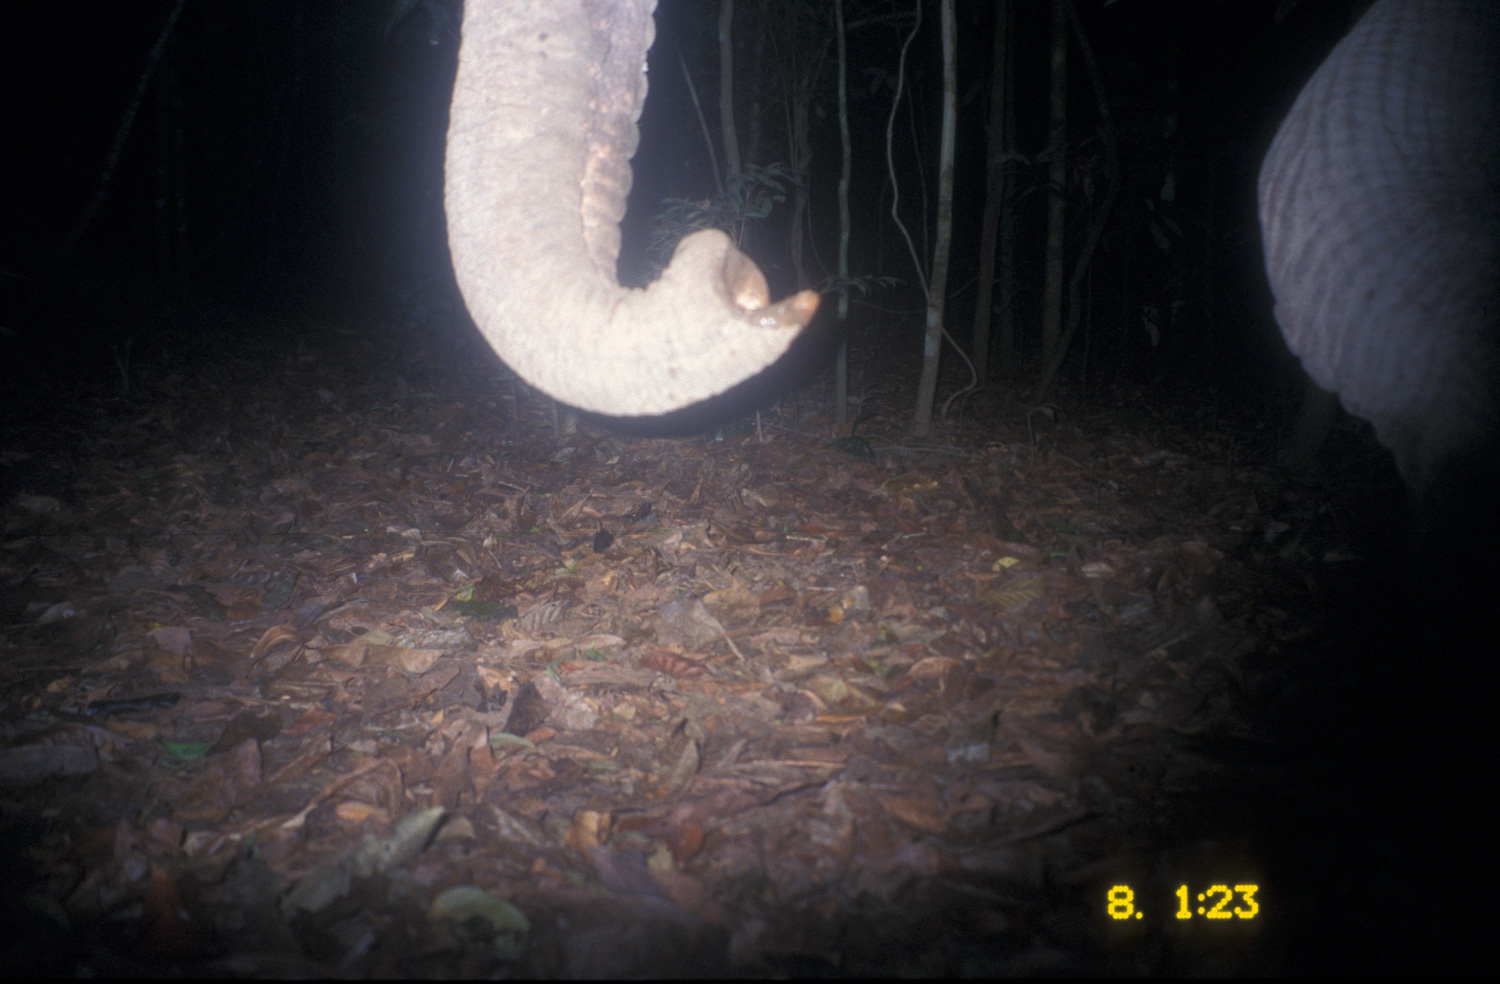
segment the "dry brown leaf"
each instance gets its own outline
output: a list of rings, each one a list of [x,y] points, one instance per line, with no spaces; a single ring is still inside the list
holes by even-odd
[[[171,876],[158,865],[152,863],[147,888],[142,900],[141,922],[143,934],[136,946],[137,956],[155,960],[181,959],[203,950],[209,942],[208,928],[196,923],[184,905],[181,894]]]
[[[366,650],[365,660],[372,666],[396,669],[410,675],[417,675],[427,672],[444,653],[440,649],[421,649],[390,645],[369,645]]]
[[[571,826],[564,838],[564,843],[574,850],[587,856],[590,849],[599,848],[608,836],[611,819],[609,811],[580,810],[574,815]]]
[[[702,676],[705,672],[704,664],[669,650],[653,650],[641,655],[639,659],[642,664],[659,672],[681,679],[692,679]]]
[[[354,800],[345,800],[336,805],[334,811],[338,818],[352,825],[357,825],[369,822],[384,824],[389,822],[389,814],[386,810],[368,803]]]
[[[876,793],[876,797],[888,813],[910,826],[929,834],[942,834],[948,829],[949,813],[936,795],[897,795]]]

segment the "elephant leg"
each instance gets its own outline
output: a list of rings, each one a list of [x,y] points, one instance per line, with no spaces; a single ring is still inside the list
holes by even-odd
[[[1380,440],[1391,450],[1425,529],[1495,530],[1497,462],[1500,452],[1500,163],[1500,4],[1489,0],[1379,0],[1310,79],[1275,136],[1260,173],[1259,200],[1266,264],[1282,334],[1316,384],[1337,394],[1347,410],[1371,422]]]
[[[1303,373],[1303,386],[1296,417],[1278,453],[1278,464],[1290,470],[1303,473],[1315,470],[1317,455],[1331,430],[1338,413],[1338,400],[1336,395],[1320,387]]]

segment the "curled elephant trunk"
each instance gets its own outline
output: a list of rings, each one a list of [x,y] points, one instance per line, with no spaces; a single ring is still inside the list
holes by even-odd
[[[620,244],[618,227],[632,179],[628,162],[638,143],[637,122],[646,92],[646,53],[654,34],[652,0],[467,0],[447,145],[445,197],[450,246],[457,281],[474,321],[497,354],[524,379],[560,401],[591,412],[626,416],[663,414],[719,394],[777,361],[814,316],[819,295],[807,290],[772,305],[762,271],[718,230],[704,230],[683,238],[662,277],[642,291],[620,287],[615,270]]]
[[[1277,134],[1260,173],[1259,200],[1266,264],[1282,334],[1316,384],[1337,394],[1348,411],[1369,421],[1393,455],[1426,529],[1495,531],[1500,496],[1500,211],[1500,4],[1490,0],[1382,0],[1371,8],[1307,83]]]

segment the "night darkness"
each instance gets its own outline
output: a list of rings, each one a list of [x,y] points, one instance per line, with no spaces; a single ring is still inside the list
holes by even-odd
[[[909,430],[922,352],[923,294],[891,209],[884,137],[910,1],[846,0],[852,277],[869,278],[841,327],[832,291],[786,361],[723,396],[652,422],[589,417],[577,433],[505,369],[470,321],[449,264],[443,164],[462,13],[458,0],[50,1],[6,5],[0,34],[0,869],[0,918],[25,936],[0,948],[0,973],[694,975],[1334,973],[1497,969],[1476,931],[1496,907],[1476,901],[1493,870],[1489,685],[1470,602],[1494,599],[1441,549],[1415,546],[1397,468],[1363,422],[1342,415],[1310,476],[1280,467],[1304,381],[1273,320],[1255,206],[1259,164],[1299,89],[1369,4],[1353,0],[1072,0],[1113,117],[1119,188],[1079,289],[1080,325],[1053,388],[1041,393],[1051,2],[1013,0],[1013,292],[995,297],[986,384],[918,443]],[[833,42],[808,38],[833,0],[738,0],[734,31],[741,152],[760,168],[788,160],[787,106],[778,77],[794,52],[824,58],[807,110],[806,240],[798,269],[790,189],[742,240],[778,299],[836,274],[840,148]],[[717,1],[661,0],[619,263],[620,282],[643,287],[662,268],[661,217],[717,193],[705,128],[719,157]],[[979,278],[995,2],[958,0],[958,115],[945,327],[969,351]],[[1111,939],[1098,885],[1218,878],[1240,862],[1265,883],[1266,929],[1230,939],[1159,927]],[[936,2],[910,49],[892,153],[905,223],[931,262],[943,74]],[[457,832],[327,911],[287,915],[288,885],[414,810],[437,803],[480,844],[459,857]],[[332,672],[302,651],[277,664],[277,631],[316,652],[376,633],[464,669],[440,684],[369,684],[345,667],[322,699],[277,690],[293,672]],[[1111,177],[1095,88],[1070,37],[1066,262],[1070,271]],[[529,915],[531,949],[496,957],[465,927],[431,935],[429,897],[458,883],[481,885]],[[760,619],[681,643],[655,615],[664,600],[724,598],[751,583]],[[87,726],[107,769],[22,775],[37,736]],[[357,822],[342,785],[308,793],[311,734],[326,735],[332,771],[392,778]],[[750,833],[816,798],[828,837],[756,842],[763,869],[744,874]],[[844,768],[753,794],[724,778],[760,760]],[[835,433],[831,373],[841,339],[860,375],[856,430]],[[650,781],[600,794],[604,766],[562,756],[613,727],[632,734],[589,754]],[[781,737],[738,737],[728,703],[756,689]],[[1027,674],[1069,681],[1045,714],[999,696]],[[191,795],[199,766],[245,793],[216,813]],[[945,344],[937,404],[969,384],[968,370]],[[795,679],[773,653],[781,645],[838,669]],[[171,704],[129,706],[106,742],[100,706],[170,692]],[[572,733],[559,722],[582,692],[603,724]],[[225,752],[252,710],[285,726]],[[206,762],[164,761],[186,732],[205,732]],[[450,617],[468,647],[400,633]],[[955,735],[978,720],[983,764],[959,762]],[[154,911],[212,912],[174,937]],[[522,768],[484,734],[532,743]],[[455,613],[460,586],[496,608]],[[1038,584],[1030,609],[993,600]],[[857,677],[885,708],[850,704]],[[415,718],[432,727],[426,739],[392,738]],[[1005,304],[1016,328],[1009,351],[998,335]]]
[[[247,309],[337,307],[400,290],[453,300],[441,200],[443,146],[458,34],[456,4],[189,4],[157,63],[148,58],[173,5],[59,3],[12,10],[5,41],[8,102],[4,258],[8,298],[54,289],[217,298]],[[1296,381],[1269,317],[1254,217],[1254,176],[1271,134],[1302,81],[1350,22],[1349,4],[1303,4],[1278,28],[1269,3],[1124,3],[1080,5],[1117,120],[1123,176],[1119,205],[1101,244],[1089,302],[1098,324],[1089,370],[1138,375],[1167,389],[1223,381],[1252,406]],[[678,58],[712,90],[714,10],[668,3],[661,12],[620,265],[625,282],[643,283],[661,258],[645,254],[650,222],[668,197],[702,199],[714,193],[713,179]],[[890,10],[875,7],[849,16],[887,22],[850,32],[852,273],[912,279],[909,259],[889,224],[883,140],[900,36]],[[961,8],[955,226],[949,319],[956,334],[969,331],[984,179],[983,160],[992,10],[976,3]],[[1022,163],[1017,210],[1021,242],[1039,244],[1045,134],[1047,15],[1037,4],[1018,4],[1016,14],[1016,132]],[[899,117],[895,156],[911,227],[930,238],[932,203],[924,207],[913,136],[934,153],[941,79],[935,37],[924,31],[912,47],[908,83],[917,112]],[[821,281],[836,257],[837,120],[830,87],[815,93],[808,277]],[[20,335],[21,361],[62,355],[65,361],[132,337],[137,348],[155,345],[153,322],[58,325],[42,316]],[[1095,98],[1081,68],[1072,78],[1070,121],[1080,188],[1101,182]],[[779,294],[790,288],[784,206],[754,230],[750,246]],[[1017,263],[1020,355],[1034,354],[1041,250],[1023,245]],[[152,73],[95,212],[90,210],[125,111],[149,64]],[[757,154],[767,163],[785,158],[785,129],[772,111]],[[713,112],[716,93],[698,94]]]

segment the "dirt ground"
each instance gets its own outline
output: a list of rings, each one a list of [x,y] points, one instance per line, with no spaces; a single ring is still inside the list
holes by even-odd
[[[1399,521],[1400,487],[1366,436],[1344,431],[1341,465],[1309,484],[1273,472],[1270,426],[1151,402],[1119,386],[1029,407],[1001,388],[970,398],[927,440],[907,438],[908,382],[870,368],[859,430],[834,441],[827,380],[717,428],[664,439],[586,421],[574,435],[555,436],[547,404],[469,350],[432,351],[412,332],[357,326],[141,367],[89,398],[35,401],[7,425],[0,448],[0,887],[6,974],[285,976],[828,976],[1310,973],[1497,970],[1473,886],[1493,871],[1492,648],[1476,641],[1471,573],[1386,532]]]

